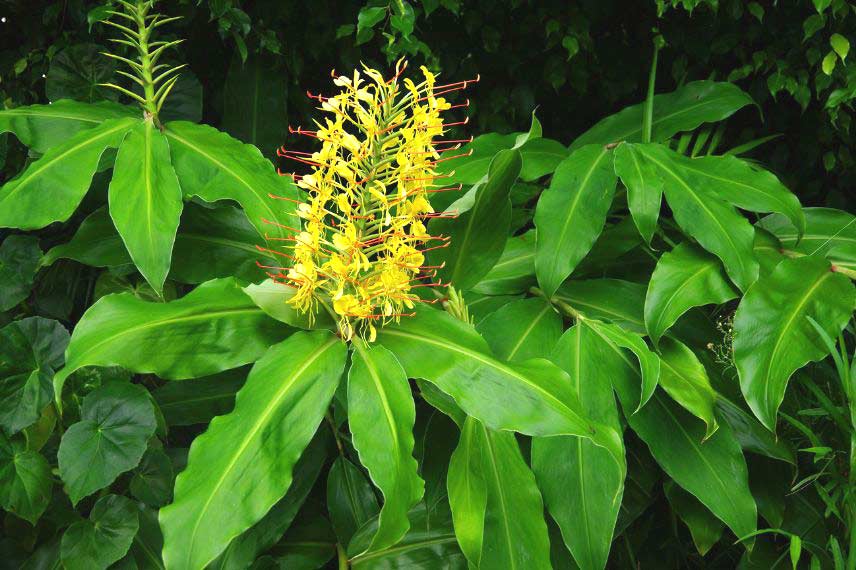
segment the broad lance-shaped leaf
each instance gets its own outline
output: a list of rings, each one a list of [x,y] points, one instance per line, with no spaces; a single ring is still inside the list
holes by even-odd
[[[510,361],[521,361],[533,358],[542,358],[548,356],[550,350],[562,334],[562,320],[551,304],[539,297],[512,301],[487,317],[476,327],[488,343],[494,353],[499,359]]]
[[[576,313],[586,318],[612,322],[627,330],[641,334],[645,333],[643,310],[645,295],[645,285],[617,279],[601,278],[603,279],[569,280],[562,284],[553,297],[554,302],[559,301],[566,304]]]
[[[648,334],[656,347],[661,337],[689,308],[710,304],[720,304],[737,297],[738,293],[729,282],[721,263],[716,257],[685,241],[661,256],[649,282],[645,303],[645,322]]]
[[[378,515],[380,511],[377,497],[368,478],[363,470],[340,454],[333,463],[327,474],[327,511],[338,542],[342,545],[348,545],[357,530],[368,522],[373,517]],[[371,545],[367,543],[366,548]]]
[[[243,143],[212,127],[181,121],[167,123],[164,133],[168,139],[173,164],[185,196],[197,196],[208,202],[223,200],[234,200],[242,206],[249,220],[261,236],[286,237],[291,233],[286,227],[296,227],[300,224],[295,212],[297,207],[293,201],[272,199],[270,195],[298,199],[297,187],[286,178],[278,176],[272,165],[254,146]]]
[[[110,215],[134,263],[155,291],[160,295],[171,264],[172,250],[183,206],[181,189],[170,161],[169,145],[165,136],[154,125],[152,121],[147,120],[140,123],[127,133],[117,153],[113,177],[109,186],[108,196]]]
[[[81,131],[94,128],[109,119],[138,116],[139,111],[131,107],[120,105],[106,100],[90,104],[66,99],[61,99],[46,105],[33,105],[0,110],[0,133],[11,132],[25,145],[35,152],[43,154],[53,147],[63,143],[68,139]]]
[[[653,100],[652,141],[657,142],[666,141],[679,132],[694,130],[703,123],[720,121],[728,117],[743,107],[753,104],[752,98],[733,83],[704,80],[689,83],[670,93],[655,95]],[[577,138],[570,147],[572,151],[588,144],[607,144],[625,141],[630,142],[641,142],[643,138],[643,124],[644,102],[626,108],[619,112],[602,120]]]
[[[0,507],[5,510],[35,525],[50,502],[52,482],[51,469],[47,460],[38,451],[28,450],[24,439],[10,439],[0,431]]]
[[[509,238],[499,259],[491,269],[478,284],[473,287],[473,291],[487,295],[496,295],[513,294],[523,292],[536,283],[534,262],[535,254],[535,231],[530,231],[522,235]]]
[[[580,568],[587,570],[605,568],[622,499],[624,484],[624,470],[618,467],[606,451],[581,438],[569,437],[547,438],[534,438],[532,444],[532,467],[545,498],[549,512],[559,525],[564,541]],[[580,321],[563,335],[552,351],[552,360],[570,375],[571,383],[585,410],[593,419],[619,429],[619,420],[611,382],[613,375],[623,373],[623,364],[609,354],[611,349],[602,342],[586,321]]]
[[[81,499],[110,484],[122,473],[136,467],[145,452],[148,440],[154,433],[156,426],[155,414],[151,398],[145,389],[138,385],[120,382],[112,382],[101,387],[87,395],[83,402],[80,421],[70,426],[63,435],[58,452],[59,472],[73,504],[77,504]]]
[[[782,247],[810,255],[821,255],[827,257],[834,265],[856,270],[856,218],[849,212],[828,208],[803,208],[806,221],[806,233],[800,236],[788,219],[779,214],[770,215],[759,221],[757,225],[775,235],[781,242]]]
[[[709,438],[718,428],[718,424],[714,412],[717,397],[710,382],[706,370],[692,350],[678,340],[667,337],[662,340],[660,348],[660,359],[661,365],[660,384],[669,395],[674,400],[688,411],[706,423],[705,439]]]
[[[440,278],[452,283],[461,290],[469,289],[481,280],[496,263],[502,254],[509,231],[511,215],[510,189],[520,172],[521,158],[518,149],[502,150],[494,157],[486,180],[475,189],[475,201],[470,209],[453,218],[438,218],[430,223],[431,234],[450,237],[449,246],[435,250],[427,256],[432,265],[446,265],[437,271]]]
[[[775,431],[777,411],[784,397],[788,381],[793,372],[810,362],[821,360],[829,353],[826,345],[807,317],[814,319],[831,338],[835,338],[849,321],[856,306],[856,289],[847,277],[831,271],[829,263],[822,258],[806,257],[782,260],[770,274],[758,280],[743,298],[735,314],[733,347],[735,361],[744,398],[755,414],[768,429]]]
[[[0,188],[0,227],[10,227],[24,229],[39,229],[57,221],[65,221],[74,211],[88,190],[102,154],[108,148],[118,147],[126,132],[141,121],[131,118],[107,119],[96,127],[78,133],[61,144],[53,147],[39,159],[31,164],[17,177]]]
[[[415,406],[407,376],[393,354],[381,345],[370,347],[357,339],[348,378],[348,421],[355,449],[373,481],[384,495],[384,503],[380,514],[378,531],[368,548],[369,551],[384,549],[398,542],[409,530],[407,512],[423,497],[424,483],[417,473],[418,465],[413,456],[414,438]]]
[[[378,331],[379,342],[396,355],[409,377],[427,379],[453,398],[464,411],[492,429],[515,431],[534,436],[573,435],[592,439],[595,443],[608,449],[616,462],[622,462],[623,448],[620,436],[614,429],[591,421],[586,417],[570,387],[567,374],[549,361],[534,359],[519,363],[505,363],[492,357],[487,343],[472,327],[441,311],[428,307],[419,307],[414,317],[404,319],[398,324],[384,327]]]
[[[464,423],[460,441],[450,461],[447,483],[456,534],[460,531],[459,542],[472,567],[520,569],[551,569],[549,538],[543,516],[543,504],[534,476],[526,464],[513,433],[490,430],[471,416]]]
[[[749,222],[730,205],[713,193],[708,184],[682,167],[681,163],[684,157],[664,146],[656,144],[637,144],[636,148],[644,159],[655,166],[659,175],[663,179],[665,196],[676,221],[685,233],[694,237],[700,245],[721,259],[727,273],[737,286],[744,291],[757,279],[759,268],[753,253],[754,231]]]
[[[145,302],[128,293],[105,296],[89,308],[75,327],[66,355],[66,365],[54,378],[55,397],[59,402],[65,380],[76,370],[84,366],[119,366],[135,372],[155,374],[164,379],[196,378],[252,362],[259,358],[270,345],[283,339],[289,333],[288,328],[270,318],[243,293],[233,279],[220,279],[203,284],[181,299],[167,303]]]
[[[193,441],[188,458],[188,466],[176,479],[174,502],[160,511],[159,520],[164,533],[164,560],[168,568],[196,570],[204,568],[226,548],[231,540],[255,524],[286,492],[291,484],[293,467],[319,425],[341,377],[347,353],[347,347],[330,332],[297,332],[287,340],[271,347],[264,357],[255,364],[244,387],[238,393],[234,409],[230,414],[215,418],[205,433]]]
[[[623,374],[612,375],[613,385],[620,399],[628,424],[647,445],[656,461],[676,483],[694,495],[740,538],[757,529],[757,510],[749,488],[747,467],[741,447],[728,426],[723,423],[710,439],[704,440],[705,424],[684,410],[661,392],[655,393],[647,405],[634,413],[629,413],[636,407],[639,379],[636,364],[629,355],[605,336],[598,335],[611,350],[610,355],[617,362],[623,363]]]
[[[539,285],[547,296],[552,296],[561,284],[590,250],[603,228],[616,186],[616,177],[612,164],[612,152],[601,145],[591,145],[578,149],[558,165],[549,187],[538,200],[534,221],[537,231],[535,266]]]
[[[642,237],[649,245],[656,229],[661,205],[663,189],[663,179],[656,173],[651,164],[641,158],[634,144],[624,143],[615,148],[614,161],[615,174],[620,177],[628,192],[627,201],[634,222]]]

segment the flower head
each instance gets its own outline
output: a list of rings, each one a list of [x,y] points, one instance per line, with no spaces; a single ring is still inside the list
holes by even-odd
[[[304,175],[290,174],[306,195],[296,210],[302,224],[286,242],[292,267],[271,277],[296,289],[288,303],[312,317],[322,302],[337,316],[339,332],[347,340],[355,334],[372,341],[376,334],[376,326],[411,314],[415,303],[424,301],[415,293],[418,287],[435,286],[436,267],[425,266],[425,250],[448,246],[448,238],[430,235],[426,230],[427,220],[436,216],[428,198],[434,192],[461,188],[443,188],[442,177],[435,169],[442,152],[459,148],[462,141],[438,141],[448,127],[467,122],[445,123],[440,113],[469,104],[451,105],[442,95],[466,88],[473,80],[437,86],[435,75],[422,66],[420,79],[401,78],[407,64],[399,61],[393,78],[386,79],[377,71],[365,66],[349,75],[334,76],[333,84],[341,90],[331,98],[313,94],[325,116],[316,122],[314,131],[290,128],[290,132],[313,137],[321,144],[312,154],[279,148],[278,155],[309,165],[310,171]]]

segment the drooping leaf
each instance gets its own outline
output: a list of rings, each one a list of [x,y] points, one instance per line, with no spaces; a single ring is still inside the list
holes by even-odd
[[[445,313],[429,307],[418,308],[416,316],[401,320],[400,324],[386,326],[378,331],[379,342],[395,354],[408,376],[428,380],[452,397],[463,410],[492,429],[516,431],[532,436],[574,435],[588,438],[609,450],[616,462],[620,461],[622,447],[618,433],[585,417],[569,385],[567,374],[547,360],[535,359],[519,363],[504,363],[491,356],[487,343],[469,326]]]
[[[0,247],[0,311],[5,311],[14,307],[29,296],[32,285],[38,269],[38,259],[41,255],[38,237],[29,235],[10,235],[4,239]]]
[[[137,124],[138,120],[127,118],[106,119],[96,127],[79,132],[61,144],[52,147],[39,159],[31,164],[16,178],[6,183],[0,190],[0,227],[12,227],[24,229],[38,229],[57,221],[65,221],[74,211],[87,191],[102,155],[106,149],[118,147],[127,131]]]
[[[605,279],[569,280],[562,284],[553,297],[554,300],[564,303],[577,313],[587,318],[612,322],[630,331],[642,334],[645,330],[643,318],[643,309],[645,297],[645,286],[638,283],[616,279],[603,278]]]
[[[330,469],[327,479],[327,507],[334,530],[340,544],[347,545],[356,531],[373,517],[379,513],[379,506],[370,481],[363,471],[343,456],[339,456]]]
[[[283,72],[276,69],[270,60],[259,55],[242,62],[236,57],[232,59],[225,81],[224,92],[223,127],[233,136],[260,149],[267,156],[273,156],[275,149],[284,140],[283,132],[287,123],[286,108],[287,85]]]
[[[69,333],[59,322],[39,317],[30,317],[8,324],[0,330],[0,427],[8,434],[14,434],[36,422],[44,409],[51,401],[52,391],[51,381],[54,373],[63,363],[63,354],[69,342]]]
[[[462,551],[473,566],[479,567],[484,540],[485,524],[488,496],[488,487],[485,479],[488,475],[484,470],[483,442],[484,434],[483,424],[466,416],[461,426],[461,432],[458,444],[450,459],[447,476],[447,490],[453,518],[455,535]]]
[[[346,357],[346,346],[329,332],[297,332],[287,340],[273,346],[253,368],[244,387],[239,391],[233,412],[214,419],[206,432],[195,440],[190,449],[187,468],[177,477],[174,502],[160,511],[159,517],[165,540],[164,557],[167,567],[202,569],[221,553],[232,539],[256,523],[287,492],[292,480],[292,469],[317,428],[339,382]]]
[[[717,396],[712,387],[705,368],[696,356],[685,344],[673,338],[667,337],[662,340],[660,347],[660,359],[661,365],[660,384],[670,397],[695,416],[705,422],[706,428],[705,439],[709,438],[719,428],[714,411]]]
[[[414,441],[413,430],[416,412],[407,376],[393,354],[382,346],[369,347],[357,341],[348,376],[348,421],[354,446],[358,453],[360,461],[384,496],[383,508],[380,513],[378,531],[367,550],[382,550],[398,542],[409,530],[407,513],[424,495],[424,483],[417,473],[418,465],[413,456]]]
[[[90,43],[71,45],[58,52],[51,60],[45,83],[45,92],[49,100],[71,99],[88,103],[92,103],[106,99],[114,101],[118,99],[118,92],[99,84],[111,81],[117,64],[113,59],[105,57],[99,52],[105,51],[105,47]]]
[[[559,164],[549,187],[539,198],[534,220],[537,231],[535,266],[539,285],[547,296],[552,296],[577,265],[590,250],[603,228],[616,186],[616,178],[612,165],[612,152],[599,145],[590,145],[573,153]]]
[[[740,109],[754,103],[750,96],[731,83],[702,80],[688,83],[670,93],[655,95],[653,99],[652,142],[666,141],[679,132],[692,131],[704,123],[721,121]],[[620,142],[642,142],[644,102],[626,108],[616,114],[603,119],[576,139],[570,147],[572,151],[589,144],[606,144]]]
[[[476,327],[485,339],[493,352],[499,359],[510,361],[522,361],[532,358],[548,356],[550,349],[562,335],[562,319],[551,304],[540,298],[529,298],[513,301],[509,303],[487,317]]]
[[[836,337],[850,319],[856,306],[856,289],[847,277],[830,271],[829,263],[820,258],[809,256],[781,261],[771,274],[758,280],[742,299],[735,314],[733,349],[743,395],[755,415],[770,431],[775,431],[777,411],[784,397],[788,381],[793,372],[810,362],[820,360],[828,354],[828,349],[807,317],[814,319],[832,338]]]
[[[778,438],[761,424],[751,413],[722,395],[718,393],[717,402],[717,413],[722,420],[728,423],[742,448],[747,451],[796,465],[795,453],[788,441],[783,438]]]
[[[830,208],[803,208],[806,221],[806,232],[801,238],[786,218],[779,214],[773,214],[762,219],[757,225],[775,235],[781,243],[781,247],[809,255],[826,256],[833,264],[856,270],[856,218],[847,212]]]
[[[0,507],[35,525],[47,507],[51,499],[52,476],[48,462],[38,451],[29,450],[24,442],[17,439],[10,439],[0,432]]]
[[[288,333],[287,329],[264,314],[241,290],[233,279],[221,279],[204,283],[183,298],[167,303],[153,303],[142,301],[127,293],[106,296],[91,306],[75,327],[67,353],[66,366],[54,377],[55,397],[60,398],[62,385],[71,373],[84,366],[120,366],[136,372],[149,372],[167,379],[196,378],[252,362],[259,358],[270,345],[283,339]]]
[[[671,251],[662,255],[651,277],[645,301],[645,321],[647,332],[656,347],[662,335],[690,308],[710,304],[720,304],[737,297],[738,293],[730,283],[720,261],[716,257],[685,241]]]
[[[154,433],[156,426],[154,409],[148,392],[140,386],[121,382],[111,382],[90,393],[83,401],[80,421],[70,426],[63,435],[58,452],[59,472],[74,505],[83,498],[113,482],[120,474],[137,466],[146,449],[147,441]]]
[[[91,570],[95,568],[106,568],[123,557],[129,550],[139,527],[139,515],[136,505],[128,498],[116,495],[106,495],[98,500],[92,510],[88,519],[76,522],[67,529],[63,535],[61,545],[61,559],[63,567],[72,570]]]
[[[173,165],[178,176],[182,190],[186,196],[197,196],[206,201],[233,200],[242,206],[250,222],[262,236],[285,237],[291,234],[284,226],[296,227],[300,224],[294,212],[296,207],[293,201],[272,199],[270,195],[298,199],[297,187],[285,177],[278,176],[271,163],[265,159],[255,147],[245,144],[211,127],[182,121],[167,123],[164,133],[168,139]]]
[[[438,218],[429,225],[432,234],[450,237],[449,246],[432,251],[427,257],[432,265],[446,265],[438,270],[438,276],[461,290],[469,289],[477,283],[487,274],[500,258],[507,239],[511,215],[510,190],[520,171],[521,165],[520,153],[514,149],[499,151],[493,160],[486,181],[477,186],[474,203],[470,209],[454,218]]]
[[[242,367],[201,378],[169,383],[163,385],[152,393],[167,423],[171,426],[190,425],[209,422],[213,417],[226,414],[232,409],[236,393],[243,385],[247,376],[247,367]]]
[[[643,160],[632,143],[622,143],[615,149],[614,158],[614,168],[627,190],[628,195],[627,199],[629,208],[634,222],[642,237],[649,245],[656,229],[660,211],[664,183],[662,179],[654,169],[650,163]]]
[[[473,291],[487,295],[498,295],[513,294],[523,292],[536,283],[535,274],[535,232],[528,232],[520,236],[509,238],[499,259],[487,274],[473,287]]]
[[[82,130],[90,129],[99,125],[105,120],[126,117],[136,116],[137,112],[133,108],[106,101],[88,104],[61,98],[48,105],[32,105],[0,110],[0,132],[11,132],[25,145],[34,151],[43,154],[51,148],[64,142]]]
[[[119,148],[114,168],[114,174],[109,186],[109,205],[110,215],[134,263],[155,291],[160,294],[171,264],[172,250],[183,206],[182,191],[170,162],[169,145],[165,136],[154,125],[152,121],[142,121],[128,132]]]
[[[672,508],[685,524],[689,528],[693,542],[699,554],[703,557],[719,541],[724,529],[723,523],[718,519],[693,496],[670,481],[664,485],[665,494]]]
[[[642,157],[654,166],[664,182],[664,190],[667,201],[673,212],[675,220],[684,232],[694,237],[700,245],[721,259],[726,271],[734,283],[744,291],[758,278],[758,264],[753,255],[754,232],[748,221],[710,189],[710,184],[681,166],[684,157],[664,146],[655,144],[641,144],[635,146]]]
[[[549,512],[560,528],[564,541],[580,568],[599,569],[605,566],[622,500],[624,481],[623,472],[604,450],[581,438],[565,437],[533,438],[532,449],[532,467],[544,496]],[[564,334],[552,351],[552,360],[568,373],[573,387],[587,413],[599,422],[618,428],[618,416],[611,383],[613,374],[622,373],[623,363],[617,361],[608,353],[611,349],[604,344],[584,320],[575,325]]]

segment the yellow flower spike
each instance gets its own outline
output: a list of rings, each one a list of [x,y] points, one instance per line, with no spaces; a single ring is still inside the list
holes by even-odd
[[[432,191],[456,189],[441,187],[434,169],[442,151],[458,148],[457,141],[437,141],[447,131],[441,112],[453,108],[442,95],[464,89],[472,80],[436,86],[436,76],[423,66],[419,78],[402,78],[408,64],[398,61],[391,79],[364,65],[349,76],[335,76],[332,83],[341,90],[332,97],[308,95],[318,101],[322,117],[314,122],[316,131],[289,128],[289,132],[318,139],[321,149],[310,153],[280,149],[279,155],[309,166],[309,172],[291,175],[306,195],[296,210],[302,225],[285,244],[293,266],[268,275],[296,290],[288,302],[299,311],[310,313],[310,319],[322,304],[337,318],[340,337],[349,340],[355,335],[374,342],[378,326],[408,315],[420,298],[414,291],[418,288],[442,285],[433,281],[437,268],[425,266],[424,250],[447,246],[449,240],[427,234],[427,220],[436,215],[427,198]]]

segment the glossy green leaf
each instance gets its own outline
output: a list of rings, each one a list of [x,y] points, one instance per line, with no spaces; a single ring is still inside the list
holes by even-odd
[[[51,381],[55,370],[62,366],[64,353],[69,341],[69,333],[59,322],[39,317],[29,317],[9,324],[0,329],[0,425],[7,434],[14,434],[36,422],[44,409],[51,401],[52,393]]]
[[[137,507],[130,499],[116,495],[106,495],[96,502],[87,520],[75,522],[63,534],[61,545],[61,559],[63,567],[69,570],[91,570],[95,568],[106,568],[123,557],[128,551],[139,528],[139,516]]]
[[[78,323],[73,333],[66,356],[66,365],[54,378],[55,396],[59,398],[64,380],[74,371],[84,366],[121,366],[135,372],[149,372],[167,379],[196,378],[252,362],[259,358],[269,346],[287,336],[288,330],[279,323],[269,318],[246,296],[231,278],[206,282],[181,299],[167,303],[153,303],[142,301],[127,293],[106,296],[91,306]]]
[[[856,289],[847,277],[830,271],[829,263],[820,258],[804,257],[781,261],[770,275],[758,280],[743,298],[735,314],[733,349],[743,395],[755,415],[770,431],[775,431],[777,411],[784,397],[788,381],[793,372],[810,362],[824,358],[830,352],[807,317],[814,319],[830,337],[835,338],[851,318],[856,305]]]
[[[672,508],[678,516],[689,528],[693,542],[699,554],[703,557],[720,539],[724,529],[723,523],[718,519],[693,496],[670,481],[664,485],[665,494]]]
[[[88,265],[96,267],[113,267],[133,263],[125,247],[105,206],[97,209],[86,217],[79,226],[76,232],[68,242],[53,247],[42,256],[40,264],[47,267],[60,259],[70,259]]]
[[[24,441],[10,439],[0,432],[0,507],[5,510],[35,525],[47,507],[51,499],[52,478],[50,466],[44,456],[36,451],[28,450]]]
[[[273,199],[270,195],[287,197],[296,200],[298,195],[296,186],[285,177],[278,176],[271,163],[265,159],[255,147],[241,142],[209,126],[180,121],[167,123],[164,133],[168,139],[173,165],[178,176],[182,190],[186,196],[197,196],[208,202],[223,200],[234,200],[242,206],[250,222],[262,236],[285,237],[291,234],[283,226],[296,227],[300,224],[294,212],[296,207],[294,202]]]
[[[105,385],[92,392],[84,399],[81,411],[81,420],[68,428],[63,435],[58,452],[59,473],[65,485],[73,504],[77,504],[81,499],[110,484],[122,473],[136,467],[145,452],[148,439],[154,434],[156,426],[155,413],[149,394],[143,387],[117,381]]]
[[[243,385],[247,376],[246,366],[201,378],[167,383],[152,393],[167,423],[171,426],[179,426],[206,423],[216,416],[228,413],[233,407],[236,393]]]
[[[660,343],[660,357],[661,365],[660,384],[672,399],[698,418],[705,422],[706,428],[705,439],[709,438],[719,428],[714,412],[717,396],[711,384],[706,371],[702,364],[690,348],[681,342],[670,337],[666,337]]]
[[[803,210],[806,220],[806,232],[801,238],[784,216],[775,214],[763,218],[757,225],[775,235],[781,243],[782,247],[809,255],[818,255],[827,257],[833,264],[856,270],[856,217],[847,212],[830,208],[806,208]]]
[[[633,144],[629,143],[622,143],[615,149],[614,158],[614,166],[615,172],[627,189],[627,202],[634,222],[640,234],[649,245],[656,229],[660,211],[664,184],[662,179],[650,164],[641,157]]]
[[[519,175],[521,165],[520,153],[515,149],[499,151],[493,159],[486,181],[478,186],[472,207],[455,218],[438,218],[429,225],[433,235],[450,236],[449,246],[435,250],[428,255],[431,265],[446,265],[438,270],[438,276],[461,290],[469,289],[477,283],[487,274],[500,258],[507,239],[511,215],[510,188]]]
[[[473,418],[467,418],[459,445],[453,456],[449,474],[449,496],[457,534],[459,526],[465,538],[462,547],[472,566],[484,568],[551,568],[549,556],[549,540],[543,516],[543,503],[533,475],[521,454],[514,434],[490,430]]]
[[[38,260],[41,255],[38,237],[30,235],[10,235],[4,239],[0,247],[0,311],[5,311],[14,307],[29,296],[38,268]]]
[[[354,445],[362,465],[366,467],[373,482],[384,494],[384,504],[379,516],[378,532],[368,547],[369,551],[384,549],[398,542],[409,530],[407,513],[424,495],[424,483],[417,473],[418,465],[413,456],[414,441],[413,430],[416,415],[414,402],[407,376],[393,354],[382,346],[370,347],[357,340],[348,376],[348,421]]]
[[[789,442],[783,438],[778,438],[768,430],[748,411],[741,406],[718,393],[716,402],[717,408],[717,415],[730,426],[742,448],[747,451],[796,465],[795,454]]]
[[[310,318],[310,314],[301,312],[287,302],[293,295],[295,290],[281,283],[275,282],[270,278],[258,284],[251,284],[243,289],[256,305],[272,318],[297,328],[306,329],[336,329],[336,323],[327,311],[320,309]]]
[[[139,113],[133,108],[106,101],[88,104],[66,99],[60,99],[48,105],[32,105],[0,110],[0,132],[11,132],[26,146],[39,153],[45,153],[51,148],[62,143],[82,130],[94,128],[109,119],[135,116]]]
[[[509,238],[499,259],[487,274],[473,287],[473,291],[487,295],[498,295],[513,294],[523,292],[536,283],[535,274],[535,232],[528,232],[520,236]]]
[[[612,165],[612,152],[599,145],[591,145],[578,150],[566,158],[557,168],[549,187],[539,198],[534,220],[537,232],[535,266],[539,285],[548,296],[552,296],[577,265],[590,250],[603,228],[616,186],[616,178]]]
[[[739,294],[730,283],[720,261],[714,256],[688,242],[684,242],[675,247],[672,251],[661,256],[651,277],[645,301],[645,321],[647,332],[655,346],[666,331],[690,308],[710,304],[720,304],[735,298]]]
[[[550,514],[558,524],[564,541],[581,569],[601,569],[605,567],[613,537],[613,533],[621,504],[624,487],[624,473],[606,451],[581,438],[565,437],[533,438],[532,449],[532,467],[544,496]],[[553,349],[552,360],[570,375],[571,383],[585,410],[593,419],[619,429],[618,415],[611,382],[614,375],[623,373],[623,364],[610,355],[610,349],[585,322],[580,322],[566,332]]]
[[[445,313],[429,307],[417,309],[417,316],[401,320],[400,324],[383,327],[378,333],[379,342],[394,353],[409,377],[422,378],[431,382],[454,399],[463,410],[492,429],[516,431],[532,436],[574,435],[587,438],[608,449],[618,463],[622,455],[620,436],[615,430],[591,421],[585,417],[570,387],[567,374],[547,360],[535,359],[519,363],[504,363],[491,356],[487,343],[469,326]]]
[[[540,297],[512,301],[487,317],[476,327],[485,339],[493,352],[500,360],[521,361],[538,357],[547,357],[550,349],[562,334],[562,319],[553,307]]]
[[[0,227],[12,227],[24,229],[38,229],[57,221],[65,221],[74,211],[88,190],[102,155],[106,149],[118,147],[127,131],[140,122],[131,118],[107,119],[96,127],[79,132],[61,144],[54,146],[39,159],[31,164],[17,177],[0,188]]]
[[[171,500],[174,481],[174,471],[170,458],[161,449],[149,449],[144,455],[129,484],[129,490],[132,496],[151,508],[158,508],[167,504]]]
[[[655,166],[659,175],[663,179],[665,196],[679,226],[698,241],[700,245],[721,259],[730,278],[744,291],[758,278],[758,264],[753,255],[754,232],[749,222],[730,205],[721,199],[712,191],[708,182],[682,167],[683,156],[664,146],[653,144],[640,145],[636,146],[643,158]]]
[[[753,104],[751,97],[732,83],[703,80],[688,83],[670,93],[655,95],[653,99],[652,141],[657,142],[666,141],[679,132],[692,131],[704,123],[721,121],[745,106]],[[606,144],[618,142],[641,142],[644,102],[626,108],[616,114],[603,119],[576,139],[570,147],[572,151],[589,144]]]
[[[108,195],[110,215],[134,263],[155,291],[160,294],[171,264],[172,250],[183,206],[181,189],[176,175],[170,163],[169,145],[165,136],[154,125],[152,121],[142,121],[127,133],[118,151]]]
[[[379,513],[379,505],[371,484],[368,478],[361,469],[340,454],[328,472],[327,483],[327,510],[340,545],[347,545],[357,529]]]
[[[630,331],[642,334],[645,330],[643,318],[643,309],[645,297],[645,286],[638,283],[616,279],[603,278],[605,279],[569,280],[562,284],[553,297],[554,300],[564,303],[577,313],[587,318],[612,322]]]
[[[327,332],[299,332],[271,348],[253,368],[244,386],[238,393],[234,409],[230,414],[213,419],[206,433],[195,440],[190,449],[187,468],[177,477],[174,502],[160,511],[159,517],[165,540],[164,559],[169,568],[203,569],[226,548],[231,540],[255,524],[287,492],[292,480],[292,469],[320,423],[341,377],[346,355],[346,347],[339,339]]]

